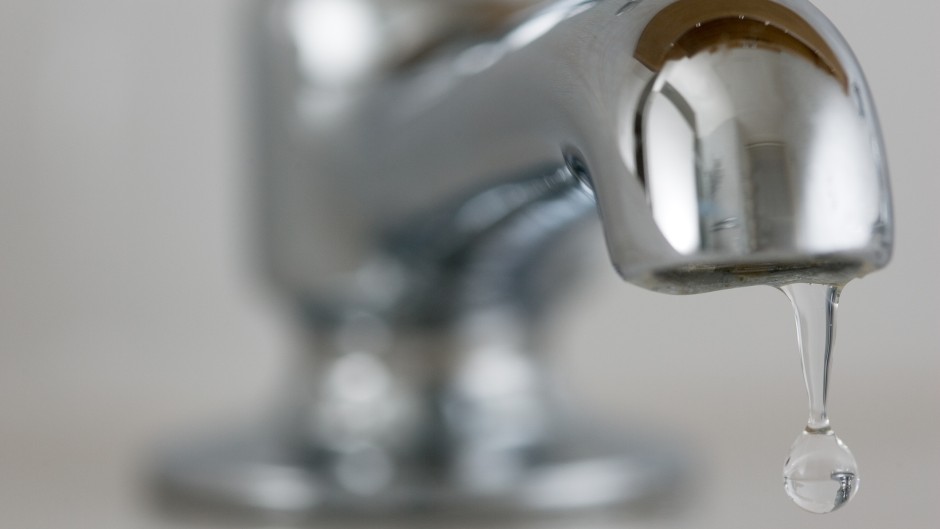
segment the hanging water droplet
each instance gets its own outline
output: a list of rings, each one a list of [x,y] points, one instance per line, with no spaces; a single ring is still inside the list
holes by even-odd
[[[851,500],[858,491],[859,480],[857,463],[850,450],[835,434],[830,425],[827,408],[827,403],[831,358],[835,332],[835,318],[841,287],[832,285],[793,284],[781,288],[792,302],[796,321],[797,333],[809,403],[809,418],[807,426],[793,444],[783,470],[785,490],[792,500],[803,509],[819,514],[832,512]]]
[[[857,463],[849,448],[829,429],[822,431],[812,431],[807,429],[794,441],[784,468],[784,484],[786,492],[797,505],[808,511],[819,514],[832,512],[851,500],[858,491],[859,483]]]

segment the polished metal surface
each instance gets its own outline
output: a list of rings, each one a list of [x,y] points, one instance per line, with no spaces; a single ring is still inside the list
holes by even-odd
[[[564,507],[593,480],[621,479],[633,484],[579,497],[578,506],[600,505],[660,492],[675,469],[662,454],[599,455],[554,446],[573,442],[536,352],[539,309],[568,286],[577,251],[558,251],[598,211],[613,266],[624,279],[657,292],[696,293],[740,286],[797,282],[842,283],[881,268],[890,258],[893,234],[887,170],[875,111],[863,75],[848,46],[822,14],[803,0],[648,0],[525,2],[440,2],[413,0],[277,0],[258,4],[256,37],[259,169],[264,197],[264,245],[271,278],[297,305],[311,336],[311,356],[298,372],[297,395],[273,442],[281,474],[296,476],[287,506],[266,505],[253,477],[239,477],[239,492],[218,484],[252,466],[252,456],[193,456],[169,467],[166,482],[183,493],[285,511],[443,506]],[[598,471],[553,478],[572,453]],[[541,491],[534,500],[511,500],[528,489]]]

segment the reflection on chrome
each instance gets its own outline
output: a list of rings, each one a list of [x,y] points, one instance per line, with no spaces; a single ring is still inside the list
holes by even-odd
[[[669,243],[682,254],[749,256],[759,250],[792,251],[801,254],[823,254],[866,247],[881,219],[881,204],[885,196],[880,163],[872,147],[875,131],[840,84],[826,70],[796,55],[757,47],[744,47],[675,60],[664,67],[638,120],[645,164],[643,174],[655,221]]]
[[[270,275],[297,307],[313,350],[297,371],[294,401],[277,426],[221,452],[211,446],[172,459],[163,475],[167,487],[187,497],[303,514],[325,509],[378,512],[438,506],[496,510],[554,509],[636,501],[672,491],[678,471],[676,454],[658,442],[600,442],[558,405],[537,338],[544,306],[564,291],[578,262],[575,227],[599,216],[613,267],[627,281],[663,293],[695,293],[756,284],[781,285],[796,281],[838,284],[879,269],[889,261],[893,240],[888,178],[877,120],[861,70],[837,30],[806,0],[614,0],[549,2],[492,0],[259,0],[258,135],[264,210],[264,249]],[[280,503],[258,491],[290,490]]]
[[[358,80],[369,72],[378,56],[377,49],[380,45],[376,29],[380,22],[374,12],[364,0],[302,0],[292,4],[287,19],[291,36],[296,44],[302,69],[309,79],[325,86],[343,84]]]

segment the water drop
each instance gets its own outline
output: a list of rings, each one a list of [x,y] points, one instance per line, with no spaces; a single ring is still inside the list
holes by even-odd
[[[835,318],[841,288],[835,285],[793,284],[781,288],[792,302],[796,323],[797,333],[809,403],[809,419],[805,429],[792,445],[784,467],[784,486],[787,493],[798,506],[813,513],[822,514],[834,511],[852,499],[858,491],[859,481],[857,462],[849,449],[832,430],[828,416],[827,403],[832,353],[835,334]]]
[[[857,463],[851,452],[830,429],[822,431],[806,430],[798,437],[791,447],[789,456],[784,466],[784,486],[789,497],[800,507],[813,513],[822,514],[834,511],[852,499],[858,490],[859,484]]]

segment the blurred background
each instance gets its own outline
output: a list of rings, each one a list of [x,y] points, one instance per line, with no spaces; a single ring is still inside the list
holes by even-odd
[[[284,302],[268,290],[257,264],[242,17],[247,0],[0,0],[0,527],[147,528],[216,527],[220,522],[165,516],[152,506],[143,480],[154,449],[166,440],[260,415],[276,402],[300,344]],[[764,287],[687,297],[653,294],[621,282],[608,264],[597,229],[593,268],[573,299],[555,313],[547,352],[579,405],[612,425],[669,435],[684,442],[695,465],[693,484],[676,494],[668,513],[622,513],[512,521],[513,527],[821,527],[825,526],[934,528],[940,520],[940,384],[940,219],[935,152],[940,118],[940,70],[933,55],[939,8],[935,3],[816,0],[853,46],[866,71],[879,108],[892,169],[897,228],[896,258],[886,270],[850,284],[843,294],[830,404],[833,424],[859,460],[863,485],[856,501],[828,518],[809,515],[792,505],[781,488],[781,469],[788,447],[805,423],[805,397],[789,302],[777,291]],[[426,523],[446,527],[493,527],[492,521],[448,520]]]

